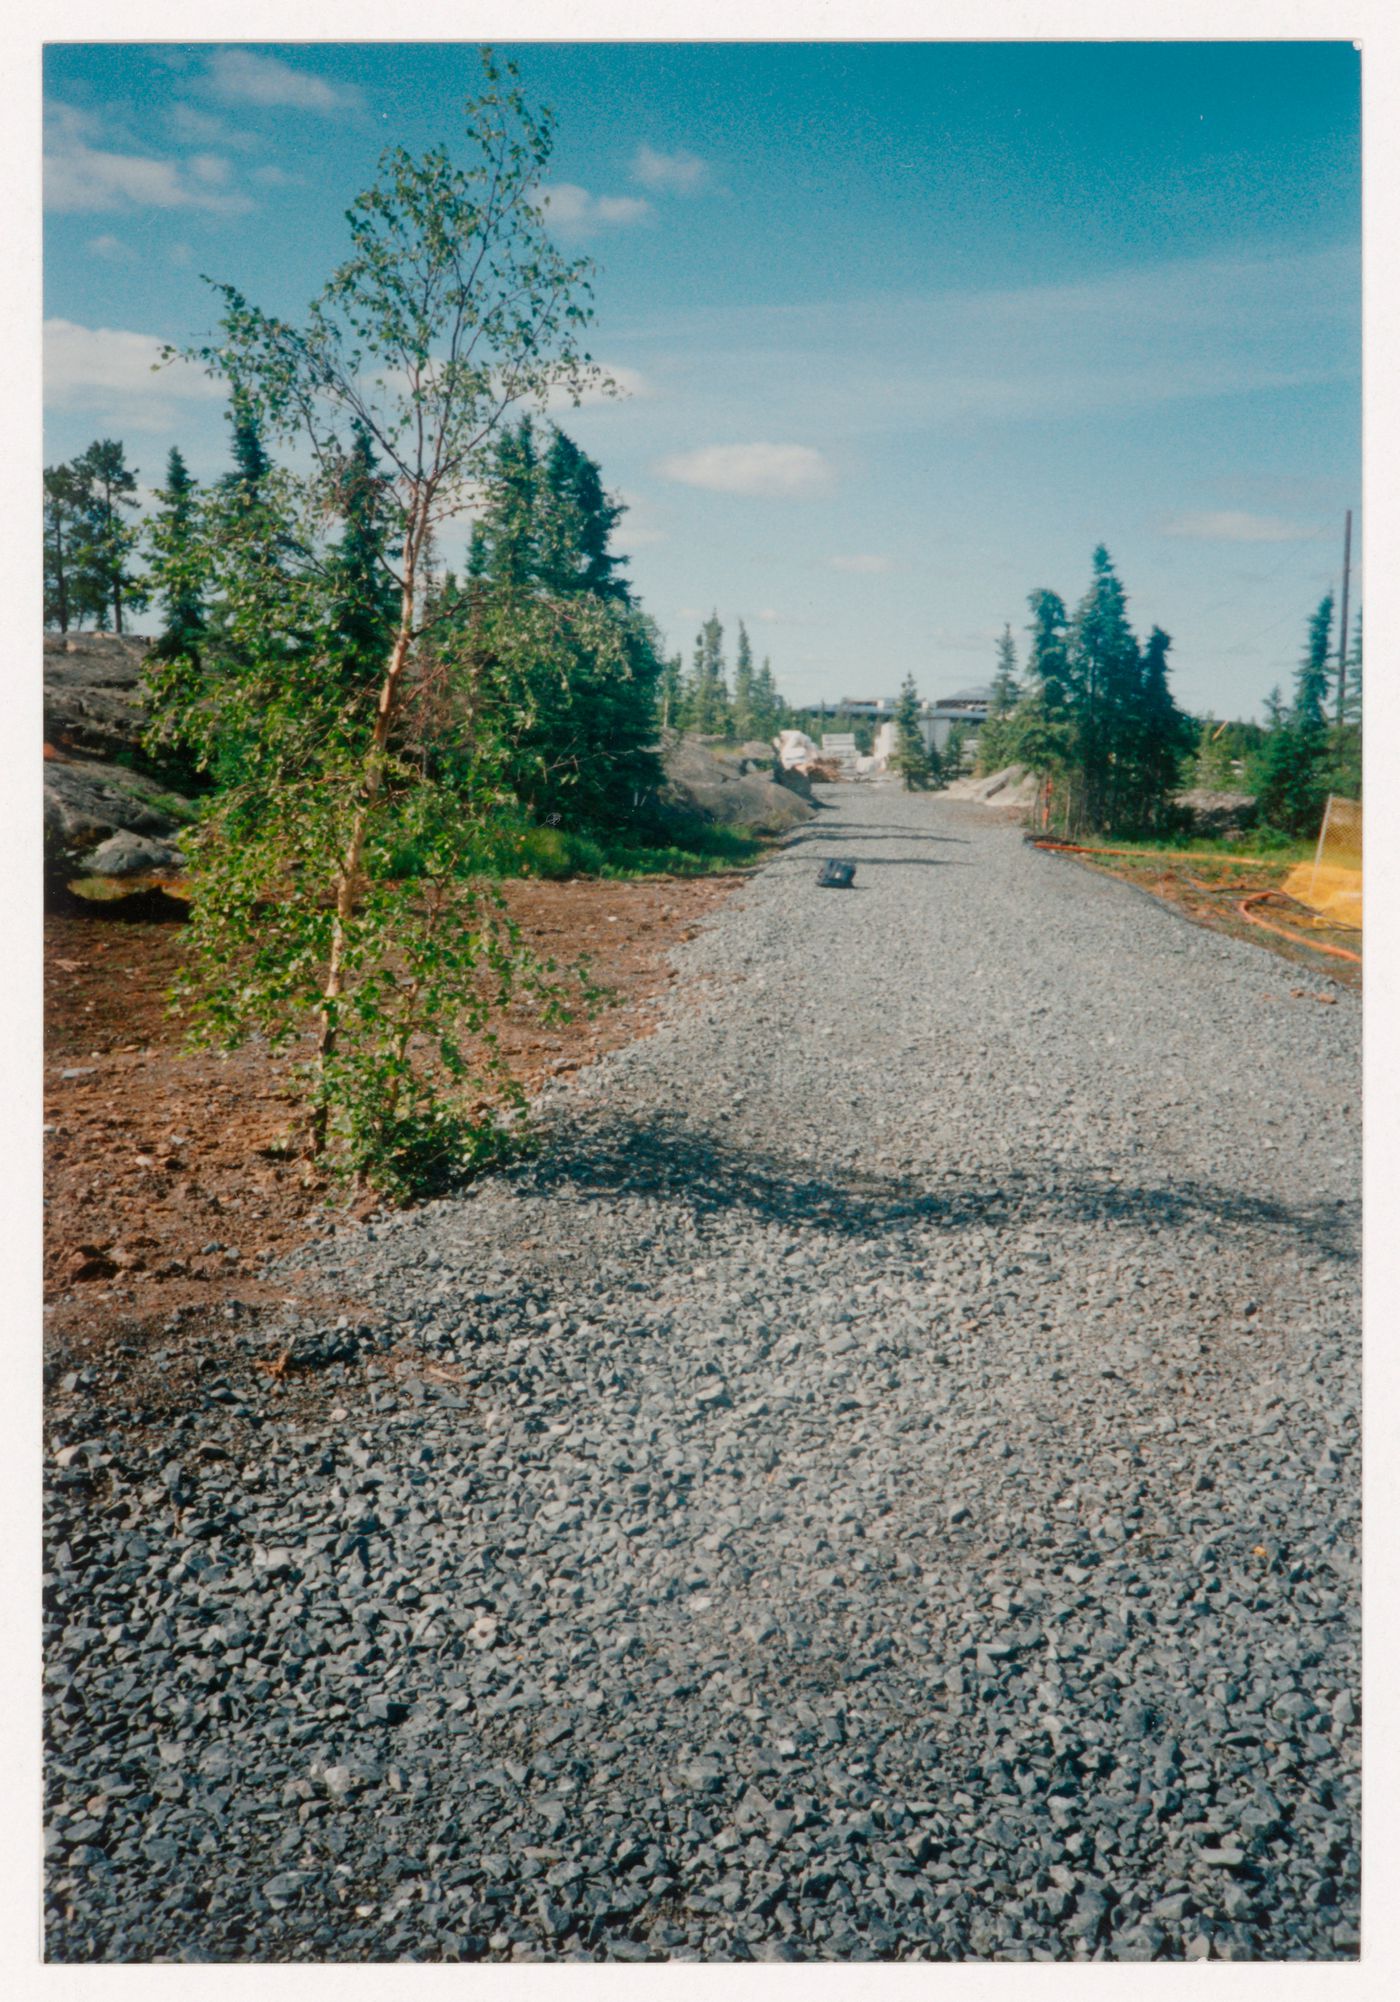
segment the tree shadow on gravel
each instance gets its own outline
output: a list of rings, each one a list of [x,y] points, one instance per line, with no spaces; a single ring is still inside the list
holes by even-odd
[[[836,822],[826,821],[819,826],[801,828],[790,837],[784,846],[791,847],[814,841],[841,837],[864,843],[895,842],[905,845],[973,845],[965,838],[914,831],[898,832],[870,832],[864,823]]]
[[[534,1167],[530,1180],[541,1193],[567,1183],[575,1194],[648,1194],[683,1204],[697,1219],[739,1212],[778,1223],[813,1224],[843,1237],[868,1238],[927,1225],[950,1230],[1043,1219],[1204,1230],[1221,1237],[1256,1228],[1296,1240],[1346,1263],[1356,1260],[1356,1205],[1333,1200],[1288,1204],[1203,1181],[1175,1178],[1169,1183],[1131,1182],[1056,1163],[962,1180],[939,1190],[859,1171],[827,1172],[803,1162],[727,1143],[721,1137],[665,1119],[651,1123],[617,1122],[559,1140]]]

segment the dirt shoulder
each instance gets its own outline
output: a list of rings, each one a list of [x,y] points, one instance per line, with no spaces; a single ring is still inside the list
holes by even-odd
[[[1282,887],[1294,865],[1292,859],[1247,861],[1227,855],[1115,851],[1112,847],[1078,849],[1067,846],[1054,850],[1064,862],[1110,874],[1169,904],[1190,921],[1262,947],[1302,970],[1345,987],[1361,987],[1362,933],[1348,927],[1329,924],[1285,893]]]
[[[260,1263],[346,1220],[349,1198],[286,1150],[294,1113],[288,1060],[254,1045],[229,1056],[185,1052],[164,1000],[180,968],[185,933],[174,901],[160,897],[84,907],[74,898],[45,924],[45,1204],[44,1263],[47,1372],[50,1382],[113,1354],[151,1354],[154,1337],[265,1309],[284,1296],[258,1278]],[[743,878],[730,876],[695,880],[516,882],[507,886],[508,903],[529,947],[562,963],[587,955],[593,979],[616,997],[597,1017],[546,1029],[522,1010],[501,1024],[500,1041],[512,1072],[529,1089],[591,1063],[608,1050],[648,1032],[673,976],[667,955]],[[159,1384],[145,1389],[159,1403]]]

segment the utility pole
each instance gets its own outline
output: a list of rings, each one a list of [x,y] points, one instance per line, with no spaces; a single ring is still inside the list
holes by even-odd
[[[1346,513],[1344,545],[1344,563],[1340,615],[1340,628],[1338,646],[1337,723],[1339,727],[1343,724],[1346,677],[1349,579],[1351,548],[1352,512],[1349,508]]]

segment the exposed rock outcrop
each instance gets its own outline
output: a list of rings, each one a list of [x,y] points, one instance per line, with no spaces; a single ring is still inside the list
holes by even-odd
[[[182,821],[190,816],[190,802],[163,790],[156,781],[115,763],[46,757],[44,763],[43,827],[45,858],[51,868],[81,868],[88,873],[131,873],[137,866],[129,860],[116,870],[96,861],[95,853],[108,851],[112,838],[122,834],[153,839],[167,847]],[[178,861],[147,865],[151,867],[179,867]],[[134,852],[128,847],[113,852],[128,856]]]
[[[682,737],[668,740],[662,749],[666,782],[655,807],[662,821],[675,826],[697,823],[735,826],[759,834],[781,834],[811,818],[814,806],[788,787],[777,783],[764,771],[739,769],[740,761],[722,758],[696,740]]]
[[[95,633],[73,633],[43,636],[43,708],[45,740],[70,752],[101,757],[132,749],[139,741],[146,722],[143,681],[151,642],[146,638]]]
[[[174,837],[192,812],[190,802],[126,762],[137,756],[146,718],[143,685],[150,642],[140,637],[81,633],[43,637],[44,782],[43,839],[46,870],[60,876],[76,874],[132,875],[175,871],[184,865]]]
[[[1244,831],[1255,825],[1258,818],[1258,801],[1253,795],[1236,791],[1217,791],[1198,789],[1176,795],[1174,802],[1176,807],[1189,815],[1192,833],[1203,836],[1219,837]]]

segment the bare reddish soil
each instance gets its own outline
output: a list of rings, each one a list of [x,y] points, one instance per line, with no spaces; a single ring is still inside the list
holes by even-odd
[[[46,920],[45,1181],[46,1351],[53,1371],[92,1360],[119,1336],[132,1354],[146,1350],[177,1309],[188,1326],[229,1311],[256,1311],[284,1297],[256,1277],[261,1254],[287,1252],[348,1214],[351,1198],[296,1154],[289,1061],[252,1045],[230,1056],[185,1052],[165,999],[182,961],[181,906],[157,893],[100,906],[71,900]],[[741,879],[729,876],[686,881],[511,883],[506,898],[529,946],[566,966],[586,954],[593,980],[615,997],[594,1017],[546,1029],[521,1009],[500,1024],[500,1043],[513,1075],[530,1089],[648,1031],[673,974],[666,955]]]

